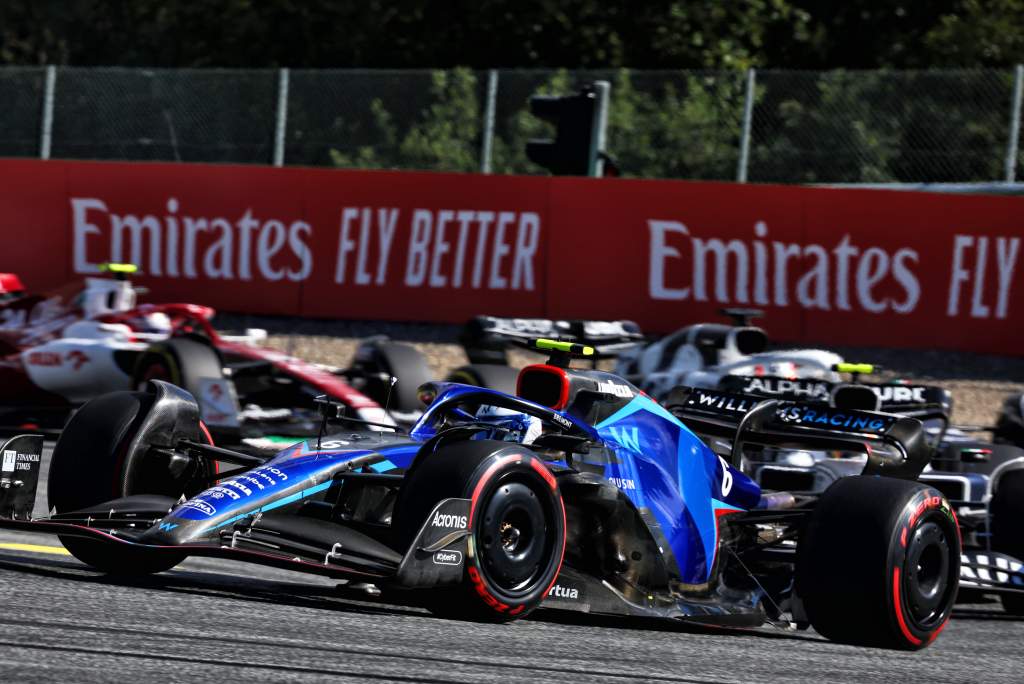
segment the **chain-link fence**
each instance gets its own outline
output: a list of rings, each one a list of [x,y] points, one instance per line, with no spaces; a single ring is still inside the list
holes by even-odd
[[[1020,160],[1018,147],[1023,71],[838,71],[828,72],[475,70],[152,70],[117,68],[0,68],[0,156],[293,164],[340,167],[543,173],[524,156],[528,138],[551,136],[551,128],[528,113],[532,94],[569,94],[580,84],[599,79],[612,83],[607,148],[625,176],[809,183],[861,183],[1000,182],[1015,179]]]

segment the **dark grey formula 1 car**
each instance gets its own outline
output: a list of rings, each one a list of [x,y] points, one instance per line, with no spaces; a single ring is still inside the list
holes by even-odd
[[[1001,422],[992,429],[997,439],[991,443],[975,436],[980,427],[950,425],[953,403],[951,392],[940,387],[908,382],[869,383],[857,379],[844,383],[763,376],[757,377],[728,376],[720,382],[721,389],[765,398],[810,400],[829,407],[877,410],[913,417],[923,422],[930,457],[918,479],[942,492],[956,511],[963,539],[961,571],[961,599],[975,602],[981,594],[997,594],[1008,614],[1024,615],[1024,449],[1006,442],[1008,418],[1005,409]],[[821,493],[839,478],[860,473],[864,455],[841,451],[764,449],[747,454],[746,470],[762,487]]]

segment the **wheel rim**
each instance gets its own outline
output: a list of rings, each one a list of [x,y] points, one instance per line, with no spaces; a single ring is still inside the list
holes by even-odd
[[[934,521],[925,521],[915,528],[907,546],[907,553],[903,576],[903,590],[907,599],[906,605],[909,615],[918,626],[926,630],[943,620],[950,602],[953,585],[949,574],[950,562],[950,546],[946,531]]]
[[[555,543],[549,533],[552,528],[553,512],[547,498],[538,495],[538,490],[529,484],[521,481],[506,481],[498,485],[484,506],[478,529],[481,551],[481,570],[492,586],[508,596],[529,594],[548,569]]]

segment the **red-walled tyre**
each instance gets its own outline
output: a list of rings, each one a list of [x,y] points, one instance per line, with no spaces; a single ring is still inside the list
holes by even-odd
[[[939,491],[920,483],[883,477],[849,477],[838,480],[821,496],[799,540],[796,589],[812,626],[822,635],[834,641],[865,646],[910,650],[924,648],[939,635],[950,616],[958,589],[961,543],[957,522],[948,503]]]
[[[424,600],[433,613],[447,617],[503,622],[525,616],[543,601],[558,575],[565,552],[565,510],[556,480],[541,460],[524,447],[496,441],[470,440],[449,445],[422,457],[408,472],[396,505],[395,521],[402,534],[403,548],[408,545],[431,510],[442,500],[448,498],[466,498],[471,500],[467,525],[470,532],[462,582],[457,585],[426,590]]]

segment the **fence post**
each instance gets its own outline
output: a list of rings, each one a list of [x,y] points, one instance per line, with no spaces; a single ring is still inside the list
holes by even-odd
[[[55,65],[46,66],[44,86],[44,95],[42,113],[40,147],[40,158],[45,160],[50,158],[51,152],[53,118],[55,94],[56,70]]]
[[[273,157],[273,165],[278,167],[283,166],[285,151],[285,137],[287,122],[287,106],[289,87],[289,68],[281,68],[279,72],[277,108]]]
[[[484,118],[484,127],[482,137],[481,159],[480,172],[489,175],[492,171],[492,145],[493,141],[498,80],[498,73],[496,69],[491,69],[488,73],[487,91]]]
[[[1005,165],[1005,179],[1008,184],[1015,181],[1021,120],[1022,92],[1024,88],[1024,65],[1018,64],[1015,70],[1015,81],[1011,108],[1010,126]]]
[[[748,172],[750,143],[756,79],[756,72],[753,67],[747,70],[747,78],[739,156],[736,181],[742,183],[747,182]]]
[[[606,151],[606,143],[608,119],[608,112],[610,101],[610,82],[601,80],[592,82],[596,97],[593,119],[590,154],[589,175],[593,177],[602,177],[604,172],[604,161],[601,155]]]

